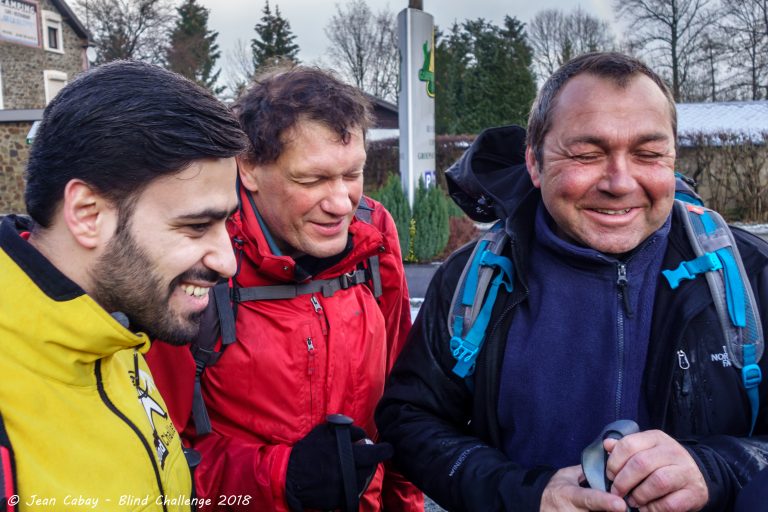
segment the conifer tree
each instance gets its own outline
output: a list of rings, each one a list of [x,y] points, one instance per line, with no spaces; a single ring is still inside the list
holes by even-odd
[[[298,62],[297,56],[300,48],[294,41],[296,36],[292,33],[289,22],[283,18],[277,5],[273,14],[270,8],[269,1],[265,0],[261,21],[255,25],[256,36],[251,42],[254,67],[257,71],[261,67],[275,65],[285,61]]]
[[[523,30],[524,26],[518,19],[506,16],[501,25],[496,25],[483,19],[467,20],[460,24],[454,24],[446,34],[439,34],[436,51],[436,105],[436,129],[439,134],[456,134],[477,133],[486,127],[510,124],[526,125],[528,112],[536,93],[536,86],[532,69],[532,53]]]
[[[405,195],[399,174],[391,173],[388,177],[384,185],[377,191],[370,196],[379,201],[390,213],[394,219],[398,234],[399,241],[404,258],[407,256],[410,244],[409,227],[410,227],[411,213],[408,201]]]
[[[444,250],[449,238],[449,229],[448,200],[442,190],[436,186],[426,187],[423,178],[420,178],[414,201],[413,216],[415,223],[415,236],[413,242],[413,249],[416,260],[421,261],[429,261]]]
[[[185,0],[183,4],[177,8],[178,18],[174,29],[171,35],[171,43],[167,52],[168,68],[188,78],[218,94],[222,91],[224,87],[215,87],[221,69],[214,71],[215,64],[220,55],[219,47],[216,41],[219,32],[209,30],[207,26],[209,10],[194,0]]]

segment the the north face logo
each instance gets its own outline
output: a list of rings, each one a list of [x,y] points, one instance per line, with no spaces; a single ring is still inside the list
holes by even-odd
[[[723,367],[730,367],[732,364],[729,357],[725,345],[721,348],[723,349],[722,353],[718,353],[710,354],[712,362],[720,362]]]

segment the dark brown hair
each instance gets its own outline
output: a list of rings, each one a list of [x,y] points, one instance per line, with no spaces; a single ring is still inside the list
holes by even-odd
[[[236,102],[234,109],[244,130],[250,139],[251,147],[245,156],[250,163],[265,164],[275,162],[285,149],[285,134],[303,120],[319,122],[338,134],[340,141],[348,142],[350,129],[359,128],[365,133],[372,123],[370,102],[360,90],[339,80],[330,72],[315,67],[293,66],[273,69],[261,74]]]
[[[135,61],[116,61],[90,70],[80,75],[61,90],[46,108],[32,148],[26,171],[25,197],[27,212],[41,227],[50,227],[63,196],[66,184],[73,179],[82,179],[118,206],[122,215],[130,212],[131,201],[154,179],[182,171],[195,161],[212,158],[228,158],[238,155],[247,148],[248,141],[231,111],[208,91],[180,75],[152,65]]]

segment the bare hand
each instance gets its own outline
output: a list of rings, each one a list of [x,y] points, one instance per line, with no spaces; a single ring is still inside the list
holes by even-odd
[[[678,512],[697,511],[704,507],[708,500],[708,490],[701,471],[687,450],[680,444],[662,431],[656,430],[649,430],[624,437],[620,440],[608,439],[604,441],[604,448],[610,453],[606,469],[607,477],[613,481],[611,492],[619,496],[629,496],[628,503],[644,512]]]
[[[626,504],[620,497],[598,490],[580,487],[579,482],[584,478],[580,465],[560,469],[550,480],[543,492],[540,509],[541,512],[560,511],[596,511],[625,512]]]

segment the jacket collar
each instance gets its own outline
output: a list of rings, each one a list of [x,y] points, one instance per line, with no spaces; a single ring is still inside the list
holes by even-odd
[[[310,276],[297,266],[296,260],[289,256],[275,253],[271,247],[256,211],[249,200],[247,188],[240,187],[241,208],[233,217],[233,221],[230,225],[230,233],[238,250],[242,251],[246,261],[241,262],[236,279],[240,286],[260,285],[262,280],[282,282],[303,282],[311,277],[324,278],[334,276],[347,271],[370,256],[383,251],[390,251],[387,243],[382,234],[372,225],[354,218],[349,227],[350,240],[348,243],[346,256],[331,265],[319,265],[320,273],[315,276]],[[261,278],[254,275],[259,274]]]
[[[14,285],[12,290],[4,290],[28,305],[16,312],[14,321],[23,326],[24,343],[30,351],[45,351],[44,361],[55,364],[44,365],[41,361],[41,369],[55,378],[77,384],[80,378],[92,379],[90,367],[86,370],[82,366],[125,349],[136,348],[143,352],[149,350],[149,338],[143,333],[133,333],[89,297],[82,288],[68,278],[18,233],[30,228],[27,220],[14,216],[7,216],[0,225],[0,248],[20,270],[2,269],[9,274],[4,278]],[[40,316],[41,310],[46,311],[41,322]],[[48,301],[55,301],[53,307]]]
[[[20,232],[25,232],[31,229],[32,223],[29,219],[15,215],[9,215],[4,218],[0,227],[0,246],[11,258],[48,297],[55,301],[63,301],[70,300],[85,294],[81,287],[72,281],[62,273],[53,265],[38,251],[21,236]]]

